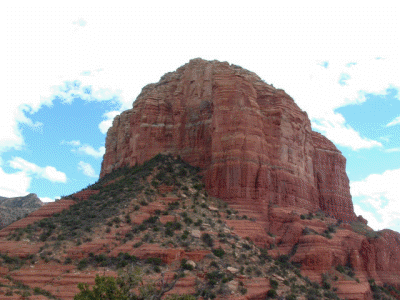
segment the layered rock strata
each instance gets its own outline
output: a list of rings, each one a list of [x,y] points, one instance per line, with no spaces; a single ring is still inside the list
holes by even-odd
[[[326,138],[312,130],[308,117],[283,90],[276,89],[262,80],[255,74],[240,67],[223,62],[194,59],[174,72],[165,74],[158,83],[146,85],[131,108],[115,118],[106,138],[106,151],[102,164],[101,177],[120,167],[140,164],[159,153],[169,153],[180,156],[189,163],[202,169],[207,190],[212,195],[218,197],[239,208],[259,213],[266,217],[269,205],[301,207],[311,211],[323,210],[330,215],[347,222],[357,219],[354,213],[345,166],[346,161],[339,150]]]

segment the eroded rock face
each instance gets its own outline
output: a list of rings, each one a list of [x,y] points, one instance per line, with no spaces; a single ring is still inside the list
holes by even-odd
[[[159,153],[170,153],[178,155],[191,164],[199,167],[203,170],[205,183],[209,193],[226,201],[237,208],[260,212],[266,217],[269,204],[300,207],[312,211],[322,210],[339,219],[349,222],[356,219],[349,189],[349,183],[345,170],[345,159],[337,148],[327,139],[321,135],[312,131],[308,117],[283,90],[276,89],[263,81],[255,74],[240,67],[223,62],[194,59],[174,72],[165,74],[158,83],[147,85],[133,104],[133,108],[116,117],[107,135],[106,150],[102,164],[101,177],[122,166],[140,164]]]
[[[9,198],[5,197],[0,197],[0,229],[7,226],[13,222],[38,209],[43,205],[42,201],[38,198],[36,194],[31,193],[26,196]]]

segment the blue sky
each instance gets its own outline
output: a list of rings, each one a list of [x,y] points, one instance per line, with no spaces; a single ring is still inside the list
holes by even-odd
[[[400,232],[400,62],[398,38],[400,34],[400,6],[348,7],[342,2],[336,7],[313,6],[249,7],[230,6],[222,7],[214,6],[206,1],[203,6],[183,7],[173,2],[145,7],[41,7],[10,7],[2,9],[3,34],[5,53],[2,57],[3,99],[0,104],[0,195],[9,197],[35,193],[46,202],[79,190],[96,181],[99,175],[107,130],[115,116],[131,106],[143,86],[158,81],[163,74],[173,71],[193,58],[216,59],[241,66],[256,73],[267,82],[285,90],[310,117],[313,129],[322,133],[334,142],[347,159],[347,167],[356,213],[363,215],[374,229],[390,228]]]

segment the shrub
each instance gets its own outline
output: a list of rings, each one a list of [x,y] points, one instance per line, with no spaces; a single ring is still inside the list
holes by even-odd
[[[215,286],[219,280],[222,280],[225,276],[225,274],[224,274],[219,271],[213,271],[206,274],[206,278],[208,279],[208,284],[211,286]]]
[[[189,264],[187,264],[187,260],[186,259],[182,259],[181,262],[181,268],[183,268],[185,270],[193,270],[193,266]]]
[[[214,255],[220,258],[224,256],[225,252],[220,246],[218,249],[213,249],[212,251]]]
[[[279,284],[277,281],[271,278],[270,279],[270,283],[271,287],[275,290],[278,288]]]
[[[341,273],[345,273],[345,270],[343,266],[341,265],[337,265],[336,268],[337,271]]]
[[[68,264],[72,263],[72,259],[69,257],[67,257],[64,262],[64,264]]]
[[[203,235],[202,233],[201,239],[207,246],[212,247],[213,245],[213,240],[211,236],[209,235],[211,234],[205,233]]]
[[[182,240],[186,240],[187,239],[189,235],[189,231],[185,230],[182,235],[181,238]]]
[[[270,289],[267,293],[267,298],[275,298],[277,297],[277,293],[276,290],[272,289]]]
[[[249,250],[251,250],[251,246],[250,245],[246,243],[242,243],[241,245],[244,249]]]
[[[154,266],[159,266],[163,264],[163,262],[161,258],[155,257],[151,257],[146,259],[146,263],[152,264]]]
[[[82,259],[78,264],[77,268],[79,269],[77,270],[82,270],[86,268],[88,264],[87,260],[86,259]]]

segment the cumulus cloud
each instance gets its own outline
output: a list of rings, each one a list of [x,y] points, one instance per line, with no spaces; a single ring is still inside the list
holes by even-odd
[[[79,140],[65,141],[63,140],[61,143],[61,145],[67,145],[76,146],[80,146],[81,144]]]
[[[105,148],[104,146],[100,146],[97,150],[92,146],[87,144],[83,144],[78,140],[74,140],[70,141],[62,141],[61,144],[64,145],[69,145],[75,147],[70,151],[75,152],[77,152],[85,154],[91,156],[95,158],[102,158],[105,152]]]
[[[360,133],[355,130],[350,126],[346,124],[345,120],[341,114],[336,113],[328,115],[331,117],[320,120],[313,120],[312,125],[313,129],[320,131],[328,138],[337,145],[348,147],[354,150],[358,150],[363,148],[382,147],[381,143],[377,141],[363,137],[361,137]]]
[[[99,158],[103,157],[103,156],[105,152],[105,147],[103,146],[99,147],[98,150],[94,149],[92,146],[88,145],[85,145],[80,147],[76,150],[82,153],[86,154],[95,158]]]
[[[385,228],[385,225],[382,224],[382,221],[379,221],[373,213],[369,211],[364,210],[358,205],[354,205],[354,210],[357,216],[358,215],[362,215],[364,219],[366,219],[368,222],[368,226],[375,230],[380,230]]]
[[[45,197],[39,197],[42,202],[46,203],[50,202],[54,202],[57,198],[60,198],[58,197],[53,198]]]
[[[156,82],[161,75],[176,68],[195,56],[211,59],[227,60],[232,63],[239,64],[255,72],[268,82],[286,90],[313,120],[329,120],[335,108],[352,103],[362,103],[367,93],[384,94],[387,88],[400,88],[400,63],[397,46],[392,37],[398,35],[398,8],[349,8],[345,10],[336,8],[292,9],[275,7],[243,8],[231,6],[229,10],[202,8],[179,7],[165,14],[165,8],[120,9],[116,8],[106,9],[81,8],[79,18],[74,9],[62,9],[8,8],[11,12],[6,14],[7,34],[6,56],[9,63],[2,70],[7,82],[0,112],[0,151],[23,146],[23,137],[19,128],[22,104],[33,112],[50,103],[57,97],[69,102],[78,97],[88,100],[105,100],[114,99],[122,105],[122,110],[129,108],[143,86],[151,82]],[[370,141],[361,143],[356,141],[352,148],[371,147]],[[98,126],[104,134],[111,121],[107,119]],[[148,30],[132,32],[126,29],[140,26]],[[343,132],[352,130],[348,127],[332,123]],[[270,42],[260,47],[260,37]],[[116,16],[112,22],[104,22],[111,15]],[[204,23],[204,16],[213,21]],[[231,15],[237,15],[240,19],[232,19]],[[165,47],[159,47],[160,40]],[[189,42],[182,46],[184,40]],[[192,38],[195,32],[196,40]]]
[[[30,193],[28,191],[31,182],[31,178],[26,172],[22,171],[17,172],[11,174],[4,172],[2,168],[0,168],[0,196],[7,197],[13,197],[24,196]]]
[[[122,112],[119,111],[111,111],[106,113],[102,116],[107,120],[102,121],[99,125],[99,127],[100,131],[104,134],[106,134],[108,130],[112,125],[113,119]]]
[[[399,125],[400,123],[400,116],[399,116],[386,125],[388,127],[396,125]]]
[[[84,175],[95,178],[99,176],[95,174],[95,171],[93,167],[88,163],[81,161],[78,164],[78,170],[82,171]]]
[[[378,230],[390,227],[396,230],[400,231],[400,187],[399,183],[400,173],[400,169],[393,170],[388,170],[380,174],[373,174],[360,181],[351,182],[350,186],[351,188],[351,193],[353,197],[359,197],[362,203],[371,207],[374,212],[373,227],[374,229]]]
[[[35,175],[41,178],[47,179],[52,182],[60,182],[65,183],[67,180],[66,174],[62,172],[57,170],[55,167],[51,166],[41,167],[33,163],[27,161],[19,157],[14,157],[9,163],[12,168],[21,170],[24,173],[28,175]]]
[[[353,128],[347,124],[343,116],[335,111],[338,108],[352,104],[360,104],[364,102],[367,94],[385,95],[390,88],[400,89],[400,70],[395,69],[400,67],[400,60],[395,58],[381,59],[361,57],[357,59],[357,64],[351,63],[351,58],[333,56],[328,65],[322,66],[317,62],[313,64],[311,62],[304,64],[303,77],[297,72],[288,76],[293,78],[279,77],[278,83],[291,95],[299,106],[307,112],[312,122],[313,128],[323,133],[335,143],[355,150],[364,148],[381,147],[381,143],[362,135]]]

